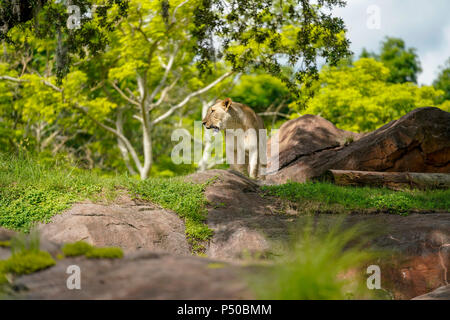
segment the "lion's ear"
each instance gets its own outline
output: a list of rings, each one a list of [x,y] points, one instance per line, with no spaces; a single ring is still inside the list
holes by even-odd
[[[232,102],[231,98],[226,98],[223,102],[223,104],[225,111],[228,111],[229,107],[231,106]]]

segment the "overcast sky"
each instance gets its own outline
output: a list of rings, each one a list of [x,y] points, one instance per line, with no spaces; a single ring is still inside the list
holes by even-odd
[[[351,49],[358,57],[363,47],[373,51],[378,51],[380,43],[385,36],[399,37],[405,40],[407,46],[416,48],[421,62],[423,71],[419,77],[419,84],[431,84],[436,77],[440,66],[450,57],[450,0],[347,0],[347,6],[336,10],[335,14],[343,18],[349,31],[348,36],[352,43]],[[377,12],[381,13],[378,18]]]

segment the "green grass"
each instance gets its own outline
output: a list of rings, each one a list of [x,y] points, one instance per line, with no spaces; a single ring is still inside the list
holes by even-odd
[[[9,242],[11,250],[11,256],[5,260],[0,260],[0,284],[6,283],[7,279],[6,275],[10,274],[17,275],[30,274],[50,267],[56,264],[56,262],[48,252],[42,251],[40,249],[40,238],[37,232],[34,231],[29,234],[19,234],[14,236]]]
[[[164,208],[175,211],[185,222],[187,238],[191,244],[194,252],[199,252],[203,250],[202,242],[210,238],[213,233],[205,223],[207,211],[205,207],[206,199],[203,192],[206,184],[197,184],[185,182],[180,178],[151,178],[145,181],[141,181],[125,176],[104,176],[94,172],[78,169],[64,162],[58,163],[41,162],[25,157],[10,157],[0,154],[0,226],[19,231],[28,232],[36,222],[47,222],[55,215],[70,207],[73,203],[87,199],[111,201],[116,196],[119,190],[127,190],[137,197],[154,202]]]
[[[450,190],[431,190],[425,191],[415,190],[395,191],[384,188],[356,187],[349,187],[337,186],[333,184],[320,182],[302,184],[293,182],[282,185],[274,186],[264,186],[262,189],[265,195],[275,196],[287,200],[294,202],[298,205],[298,210],[309,212],[343,212],[373,209],[385,212],[400,214],[406,214],[411,210],[415,209],[420,210],[450,210]]]
[[[63,164],[44,164],[31,159],[23,158],[12,158],[0,154],[0,226],[10,229],[28,232],[36,222],[46,222],[52,217],[67,208],[75,202],[100,196],[104,198],[114,198],[115,188],[119,183],[117,178],[104,178],[94,173],[69,167]]]
[[[259,273],[249,277],[249,284],[258,299],[281,300],[331,300],[375,298],[374,294],[367,289],[364,268],[375,258],[375,253],[363,250],[364,244],[361,240],[370,238],[357,226],[347,229],[342,229],[342,221],[338,221],[331,229],[320,221],[313,222],[310,218],[305,225],[295,231],[289,244],[274,261],[274,265],[270,266],[261,274]]]
[[[174,211],[185,220],[185,231],[187,238],[191,245],[194,252],[199,253],[203,251],[203,247],[202,242],[208,240],[212,235],[212,230],[207,226],[206,221],[207,212],[206,207],[207,202],[204,191],[209,182],[202,184],[197,184],[185,181],[181,178],[169,178],[165,179],[159,178],[152,178],[138,183],[134,183],[130,186],[139,198],[151,201],[157,203],[163,207]]]

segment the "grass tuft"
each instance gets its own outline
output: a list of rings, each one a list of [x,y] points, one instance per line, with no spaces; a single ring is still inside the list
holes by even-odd
[[[373,253],[362,250],[363,243],[358,244],[357,240],[361,238],[362,233],[357,226],[343,230],[341,222],[330,228],[323,224],[315,223],[310,218],[307,223],[296,231],[289,246],[281,251],[281,255],[275,259],[274,266],[269,267],[265,274],[250,278],[250,284],[258,299],[283,300],[337,300],[353,298],[367,298],[368,292],[361,272],[358,272],[364,264],[373,259]]]

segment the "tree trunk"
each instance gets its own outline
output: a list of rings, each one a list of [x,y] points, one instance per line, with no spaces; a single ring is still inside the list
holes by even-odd
[[[125,145],[121,139],[117,137],[117,139],[118,147],[120,151],[125,164],[130,174],[133,175],[137,174],[132,165],[130,162],[130,157],[129,152]],[[117,115],[116,122],[116,130],[123,135],[123,110],[119,110]]]
[[[210,130],[205,130],[204,139],[205,143],[204,150],[202,154],[202,157],[198,164],[198,171],[203,171],[207,170],[210,166],[211,162],[214,161],[211,157],[211,151],[213,147],[212,140],[212,135]],[[208,108],[213,102],[214,101],[208,102],[202,101],[202,119],[204,118],[207,112]]]
[[[399,172],[379,172],[359,171],[337,170],[329,170],[323,177],[330,179],[336,184],[346,186],[367,186],[385,187],[396,190],[408,188],[429,189],[445,189],[450,188],[450,174],[444,173],[421,173]]]

